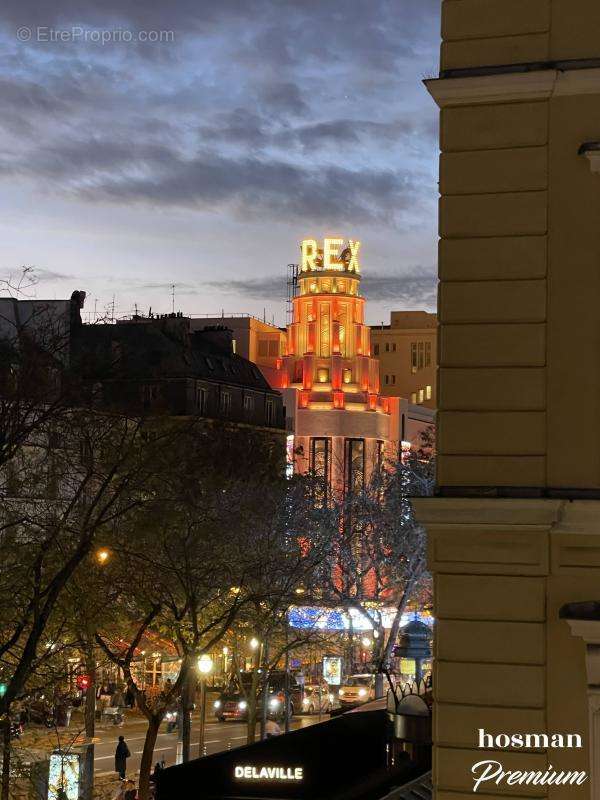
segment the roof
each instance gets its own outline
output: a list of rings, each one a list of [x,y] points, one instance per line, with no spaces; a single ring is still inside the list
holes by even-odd
[[[248,360],[232,352],[230,342],[230,331],[211,329],[204,331],[190,331],[189,319],[181,317],[164,317],[118,324],[86,325],[78,331],[76,349],[80,367],[85,372],[86,363],[102,364],[109,379],[124,380],[167,380],[193,378],[226,383],[276,394],[258,368]]]

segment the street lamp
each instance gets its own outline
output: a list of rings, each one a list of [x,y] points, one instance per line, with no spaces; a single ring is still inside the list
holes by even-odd
[[[259,640],[255,637],[254,637],[250,640],[249,644],[251,649],[253,650],[257,650],[257,649],[260,645],[260,644]]]
[[[198,669],[200,673],[201,694],[200,707],[200,720],[199,743],[199,757],[204,756],[205,725],[206,703],[206,679],[213,668],[213,662],[211,658],[208,654],[202,654],[198,659]]]
[[[95,557],[99,565],[105,565],[108,561],[110,557],[110,553],[108,549],[104,548],[101,548],[96,551]]]
[[[362,640],[362,644],[365,648],[369,648],[371,645],[371,640],[367,637],[363,637]]]

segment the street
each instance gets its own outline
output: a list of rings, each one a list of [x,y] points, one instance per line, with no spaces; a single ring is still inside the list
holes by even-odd
[[[127,764],[127,771],[131,776],[138,771],[145,737],[146,720],[137,717],[118,727],[104,728],[97,733],[98,741],[95,746],[95,775],[114,774],[114,754],[119,734],[124,736],[132,755]],[[207,722],[205,732],[206,751],[208,755],[245,744],[246,740],[246,724],[231,722]],[[177,732],[167,733],[164,723],[156,741],[154,764],[163,758],[167,767],[176,763]],[[320,722],[318,715],[307,716],[294,717],[291,723],[291,730]],[[192,758],[198,757],[199,722],[195,719],[192,724]],[[328,719],[328,715],[323,715],[321,721]]]

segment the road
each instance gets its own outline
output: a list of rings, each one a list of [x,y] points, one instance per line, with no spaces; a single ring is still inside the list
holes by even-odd
[[[126,722],[123,727],[102,728],[97,733],[97,742],[95,746],[95,771],[97,775],[114,774],[114,754],[119,734],[124,736],[132,755],[127,764],[127,771],[131,776],[138,771],[145,737],[146,721],[137,717]],[[206,722],[205,739],[207,755],[243,745],[246,741],[246,727],[244,723],[228,722]],[[166,724],[163,724],[157,738],[154,754],[154,763],[164,757],[167,766],[175,764],[177,749],[177,732],[166,733]],[[318,715],[294,717],[290,726],[293,730],[320,722]],[[192,759],[199,756],[199,724],[196,719],[192,725]],[[325,714],[321,721],[328,718]]]

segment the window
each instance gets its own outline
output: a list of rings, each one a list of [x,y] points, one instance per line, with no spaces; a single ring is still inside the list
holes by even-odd
[[[235,355],[237,352],[237,343],[236,339],[232,339],[232,351]]]
[[[274,399],[267,399],[266,404],[266,424],[270,427],[275,425],[275,403]]]
[[[316,480],[316,499],[325,502],[327,497],[330,473],[331,451],[331,442],[330,438],[320,437],[310,439],[310,469]]]
[[[329,369],[325,367],[319,367],[317,370],[317,379],[319,383],[329,383]]]
[[[346,384],[350,384],[352,381],[352,370],[349,368],[344,368],[343,373],[343,382]]]
[[[268,357],[269,343],[267,339],[259,339],[258,344],[258,357]]]
[[[278,357],[280,349],[279,346],[279,339],[271,339],[268,343],[268,353],[269,357]]]
[[[245,394],[243,398],[243,408],[246,415],[250,415],[254,410],[254,397],[250,395]]]
[[[395,384],[396,382],[396,376],[394,375],[391,376],[392,380],[392,384]]]
[[[422,389],[420,389],[418,393],[418,401],[419,403],[423,403],[424,401],[424,390]]]
[[[389,377],[386,373],[384,380],[385,380],[385,381],[386,386],[389,382]]]
[[[392,344],[392,351],[395,352],[396,352],[396,348],[397,346],[395,342],[393,343]]]
[[[222,391],[220,397],[220,411],[223,416],[229,416],[231,411],[231,396],[230,392]]]
[[[411,403],[416,404],[417,401],[417,397],[416,393],[411,393]]]
[[[159,385],[145,385],[143,388],[143,403],[145,407],[148,407],[157,401],[159,397]]]
[[[417,370],[417,342],[412,342],[411,345],[411,372],[414,374]]]
[[[208,390],[202,387],[197,384],[195,392],[195,404],[197,412],[202,415],[206,414],[208,406]]]
[[[377,356],[379,355],[379,344],[374,344],[373,351],[374,355]]]
[[[431,361],[432,349],[431,342],[426,342],[425,345],[425,364],[426,368],[431,366]]]
[[[385,347],[386,352],[389,352],[390,348],[389,342],[386,342]]]
[[[205,361],[209,369],[212,370],[214,369],[214,365],[211,359],[207,356],[205,356]]]
[[[426,388],[426,399],[429,400],[432,398],[432,387],[431,385],[427,385]]]
[[[364,443],[364,439],[345,439],[345,478],[346,488],[348,492],[360,491],[364,485],[364,458],[365,452]]]
[[[419,341],[418,346],[418,369],[422,369],[424,366],[424,343]]]

